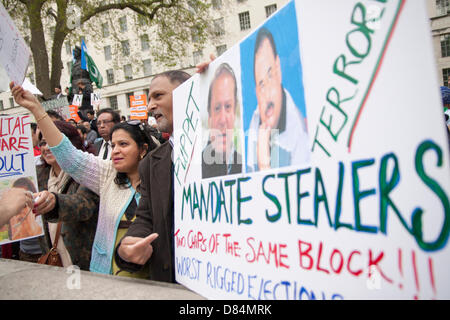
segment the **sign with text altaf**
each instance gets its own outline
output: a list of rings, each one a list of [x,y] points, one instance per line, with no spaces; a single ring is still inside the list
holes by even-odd
[[[37,182],[30,123],[31,119],[29,115],[21,115],[17,116],[0,116],[0,194],[11,187],[21,188],[28,191],[35,193],[37,192]],[[42,218],[34,215],[31,211],[32,208],[24,207],[21,213],[11,218],[8,224],[0,228],[0,244],[4,244],[43,235]]]
[[[207,73],[195,76],[174,91],[174,109],[175,269],[177,281],[207,298],[223,299],[450,299],[450,250],[448,241],[450,229],[450,171],[448,143],[424,0],[300,1],[290,2],[243,40],[210,64]]]

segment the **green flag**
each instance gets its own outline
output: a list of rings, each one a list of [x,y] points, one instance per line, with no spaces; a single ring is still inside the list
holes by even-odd
[[[98,69],[93,60],[87,52],[87,49],[83,39],[82,42],[81,63],[81,68],[88,71],[90,76],[90,80],[95,83],[98,88],[102,88],[103,79]]]

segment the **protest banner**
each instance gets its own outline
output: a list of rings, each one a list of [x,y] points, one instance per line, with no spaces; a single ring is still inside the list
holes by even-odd
[[[298,0],[290,2],[243,40],[210,64],[207,73],[194,76],[174,91],[174,224],[175,272],[177,281],[208,299],[450,299],[450,249],[448,243],[450,228],[450,172],[448,144],[426,10],[424,1],[388,0],[309,1]]]
[[[72,104],[73,105],[80,107],[82,105],[83,95],[81,94],[74,94]]]
[[[98,111],[101,103],[101,96],[100,92],[94,92],[96,93],[91,93],[91,104],[94,108],[94,109]]]
[[[44,101],[41,103],[44,108],[46,111],[50,110],[54,110],[55,111],[65,119],[67,119],[71,118],[71,113],[69,109],[69,104],[68,100],[66,96],[63,97],[46,101]]]
[[[69,119],[73,119],[78,123],[81,119],[78,114],[78,106],[76,105],[70,105],[69,108]]]
[[[147,110],[147,97],[144,93],[143,95],[136,95],[130,96],[130,119],[133,120],[147,120],[148,113]]]
[[[23,83],[30,60],[31,56],[31,53],[27,45],[1,2],[0,5],[0,65],[6,72],[10,80],[19,85]]]
[[[0,193],[12,187],[22,188],[30,191],[34,193],[38,191],[32,140],[31,135],[31,120],[29,115],[19,115],[17,116],[0,116],[0,148],[1,152],[0,161]],[[8,224],[0,228],[0,244],[4,244],[43,235],[42,217],[36,217],[31,211],[32,208],[25,207],[21,213],[11,218]]]

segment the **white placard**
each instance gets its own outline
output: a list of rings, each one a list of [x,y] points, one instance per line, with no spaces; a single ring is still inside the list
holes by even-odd
[[[318,1],[298,0],[286,5],[241,42],[210,64],[207,73],[194,76],[174,91],[174,131],[175,269],[177,281],[208,298],[222,299],[450,299],[450,249],[448,243],[450,228],[450,172],[448,144],[429,28],[424,1],[322,0]],[[263,128],[271,125],[274,130],[267,136]],[[271,45],[267,32],[271,34],[275,44]],[[232,159],[237,159],[241,166],[234,166]],[[237,103],[233,104],[235,86]]]
[[[10,80],[17,84],[22,85],[24,80],[31,56],[31,53],[28,47],[2,3],[0,3],[0,61],[1,65],[5,70]]]

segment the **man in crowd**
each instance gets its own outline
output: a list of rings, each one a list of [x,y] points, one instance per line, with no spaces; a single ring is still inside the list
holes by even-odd
[[[58,99],[64,97],[64,95],[62,93],[61,87],[62,86],[58,85],[54,88],[55,96],[54,94],[51,98],[52,100],[54,99]]]
[[[236,111],[238,105],[237,100],[237,88],[236,79],[233,70],[227,63],[223,63],[217,69],[210,85],[208,99],[208,114],[209,140],[205,148],[202,153],[202,178],[207,178],[232,174],[241,173],[242,169],[242,157],[237,151],[234,142],[234,131]]]
[[[81,124],[86,128],[86,139],[87,144],[93,144],[94,142],[98,137],[98,135],[96,131],[92,130],[91,131],[91,127],[89,121],[85,121]]]
[[[98,135],[97,118],[95,116],[95,111],[93,110],[88,110],[87,112],[87,116],[90,126],[93,131],[97,132]]]
[[[111,157],[112,151],[110,139],[110,133],[115,124],[120,123],[120,115],[111,108],[104,108],[99,111],[97,115],[97,123],[99,134],[101,137],[94,142],[94,147],[96,151],[96,155],[105,159],[110,159]]]
[[[292,165],[308,165],[310,156],[309,143],[305,120],[288,91],[283,88],[281,66],[274,39],[270,31],[265,28],[261,28],[257,35],[254,52],[254,74],[257,100],[258,104],[253,114],[249,128],[247,162],[248,172],[256,171]]]
[[[170,139],[145,157],[140,163],[139,169],[141,182],[140,186],[141,196],[136,213],[136,218],[119,245],[117,246],[115,255],[116,263],[121,269],[132,272],[140,270],[148,262],[149,272],[151,280],[170,282],[175,282],[174,263],[173,223],[174,219],[173,192],[173,169],[171,157],[172,153],[173,114],[172,91],[191,76],[183,71],[170,71],[155,76],[150,84],[148,108],[148,113],[155,117],[159,131],[170,134]]]

